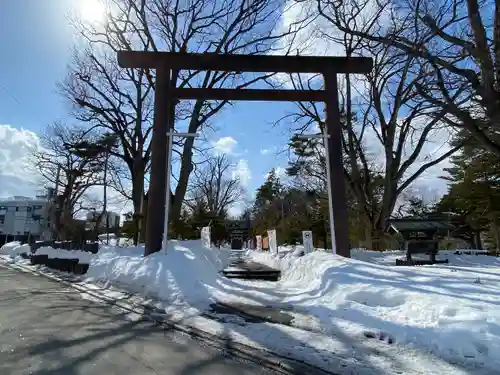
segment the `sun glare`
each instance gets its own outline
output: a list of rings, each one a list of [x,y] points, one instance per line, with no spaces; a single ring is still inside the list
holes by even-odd
[[[106,8],[104,0],[79,0],[79,13],[83,21],[93,23],[99,23],[104,21],[106,16]]]

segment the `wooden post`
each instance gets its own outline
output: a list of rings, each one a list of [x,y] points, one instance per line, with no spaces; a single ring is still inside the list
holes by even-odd
[[[171,98],[169,94],[171,82],[170,75],[170,70],[160,66],[156,70],[155,93],[155,106],[154,119],[151,143],[151,160],[148,204],[146,226],[145,251],[145,256],[160,251],[162,247],[162,239],[164,223],[164,217],[166,178],[167,160],[167,147],[166,136],[167,132],[170,127],[170,118],[169,114]]]
[[[408,265],[412,265],[413,263],[411,255],[411,252],[409,248],[409,241],[411,240],[405,240],[404,245],[406,253],[406,264]]]
[[[329,159],[330,175],[332,190],[332,201],[328,204],[333,205],[334,227],[336,247],[337,254],[346,257],[350,257],[350,252],[348,228],[348,218],[346,200],[344,173],[344,168],[342,160],[342,130],[338,99],[338,91],[337,78],[335,72],[324,72],[324,77],[326,96],[326,114],[325,125],[329,136],[328,141],[329,152],[327,156]]]

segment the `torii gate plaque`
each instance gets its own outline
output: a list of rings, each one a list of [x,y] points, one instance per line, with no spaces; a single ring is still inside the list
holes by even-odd
[[[337,186],[329,204],[333,205],[336,248],[338,254],[346,257],[350,256],[348,233],[348,222],[342,158],[342,140],[341,119],[338,104],[337,74],[348,73],[369,73],[374,65],[371,58],[359,57],[276,56],[270,55],[230,55],[206,53],[205,54],[162,52],[118,51],[118,64],[124,68],[156,69],[155,100],[155,111],[151,145],[151,165],[146,234],[146,254],[158,251],[162,248],[162,239],[164,223],[165,191],[167,163],[167,132],[173,128],[174,120],[170,118],[170,108],[176,99],[246,100],[255,101],[323,101],[326,105],[326,118],[325,123],[328,135],[329,158],[331,186]],[[288,90],[201,88],[182,88],[172,87],[171,71],[181,69],[215,71],[258,72],[307,73],[321,73],[324,78],[324,90]]]

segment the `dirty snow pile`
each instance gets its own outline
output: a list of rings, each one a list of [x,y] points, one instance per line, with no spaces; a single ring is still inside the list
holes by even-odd
[[[46,255],[50,258],[67,259],[78,259],[80,263],[89,264],[91,259],[95,255],[89,252],[79,250],[75,250],[55,249],[51,247],[41,247],[36,250],[36,255]],[[31,248],[29,244],[22,244],[16,241],[7,243],[0,247],[0,255],[8,257],[13,259],[23,253],[31,254]]]
[[[181,309],[189,307],[204,309],[213,301],[210,291],[218,289],[221,285],[221,277],[218,272],[225,268],[229,262],[230,251],[226,249],[211,249],[204,247],[200,241],[169,241],[167,253],[159,252],[143,258],[144,247],[114,248],[110,247],[101,249],[96,257],[91,261],[87,276],[88,281],[111,283],[111,285],[123,287],[130,291],[139,293],[144,296],[167,301],[171,308],[177,307]]]
[[[62,259],[78,259],[80,263],[89,264],[91,260],[95,255],[89,252],[80,250],[74,250],[56,249],[46,246],[48,247],[41,247],[36,251],[36,255],[47,255],[51,259],[55,258]]]
[[[245,255],[246,259],[249,261],[262,264],[268,266],[272,268],[283,270],[288,268],[297,259],[303,256],[303,246],[296,246],[292,248],[280,247],[277,253],[273,253],[268,251],[262,251],[248,250]]]
[[[13,241],[15,242],[9,242],[0,247],[0,255],[8,256],[13,257],[17,256],[23,253],[29,254],[30,252],[30,246],[27,244],[22,244],[17,241]]]

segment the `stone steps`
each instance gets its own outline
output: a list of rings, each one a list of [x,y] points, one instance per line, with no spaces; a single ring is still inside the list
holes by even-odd
[[[248,261],[245,256],[245,251],[237,250],[232,250],[230,257],[230,265],[222,271],[223,275],[228,278],[244,279],[249,280],[256,280],[277,281],[280,276],[280,271],[259,263]]]

